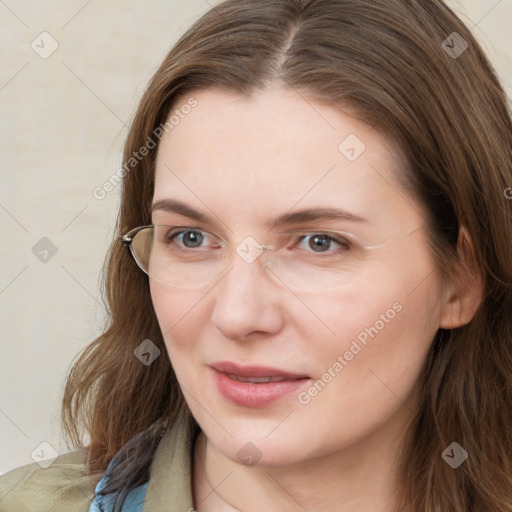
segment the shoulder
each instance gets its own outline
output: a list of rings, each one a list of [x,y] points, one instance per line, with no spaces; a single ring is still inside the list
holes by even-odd
[[[0,477],[0,512],[86,512],[95,494],[94,489],[102,474],[86,475],[86,468],[87,450],[79,449],[59,455],[48,468],[44,468],[35,463],[30,464],[13,469]]]

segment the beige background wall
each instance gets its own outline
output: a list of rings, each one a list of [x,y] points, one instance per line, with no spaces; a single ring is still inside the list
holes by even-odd
[[[44,450],[46,456],[51,455],[47,442],[59,452],[67,451],[59,430],[59,403],[65,376],[74,356],[98,334],[103,316],[98,290],[98,276],[113,229],[119,190],[118,186],[101,200],[93,197],[93,190],[104,183],[119,167],[126,129],[146,83],[172,44],[192,22],[206,12],[214,2],[203,0],[88,0],[0,0],[0,438],[0,474],[16,466],[29,463]],[[463,17],[486,49],[512,97],[512,0],[461,0],[449,2]]]

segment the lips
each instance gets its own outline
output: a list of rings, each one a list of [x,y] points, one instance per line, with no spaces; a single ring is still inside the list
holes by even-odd
[[[291,393],[296,392],[311,378],[306,374],[294,373],[279,369],[260,366],[242,366],[229,362],[219,362],[211,365],[214,381],[219,391],[224,398],[237,405],[247,407],[263,407],[271,404]]]
[[[262,382],[285,380],[293,380],[309,378],[309,375],[294,373],[274,368],[259,366],[242,366],[229,362],[219,362],[211,365],[217,371],[228,374],[237,380],[244,381],[259,380]],[[261,380],[262,379],[271,379],[269,380]]]
[[[272,377],[246,377],[238,376],[234,374],[227,374],[228,376],[234,380],[237,380],[241,382],[264,383],[273,382],[277,382],[287,380],[285,377],[280,377],[276,376]]]

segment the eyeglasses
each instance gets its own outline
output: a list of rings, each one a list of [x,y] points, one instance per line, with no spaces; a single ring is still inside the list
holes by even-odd
[[[222,277],[236,261],[232,258],[240,258],[248,265],[258,263],[275,279],[293,290],[312,292],[323,292],[337,288],[346,284],[372,252],[389,242],[371,246],[364,245],[352,234],[340,231],[313,232],[302,230],[295,230],[274,234],[276,243],[272,246],[261,245],[250,235],[236,246],[235,254],[227,241],[209,232],[191,227],[160,225],[149,225],[133,229],[122,237],[123,245],[128,246],[137,265],[154,281],[181,288],[195,289],[213,282]]]

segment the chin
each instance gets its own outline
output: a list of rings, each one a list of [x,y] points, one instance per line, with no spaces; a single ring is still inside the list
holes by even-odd
[[[269,429],[256,420],[252,420],[252,425],[248,428],[243,427],[236,429],[226,425],[226,427],[233,437],[223,431],[220,437],[217,429],[212,436],[208,430],[203,430],[211,443],[225,456],[237,463],[247,466],[260,466],[277,467],[300,462],[306,459],[315,457],[317,451],[320,447],[311,442],[311,436],[297,433],[283,431],[280,436],[275,432],[268,436]]]

